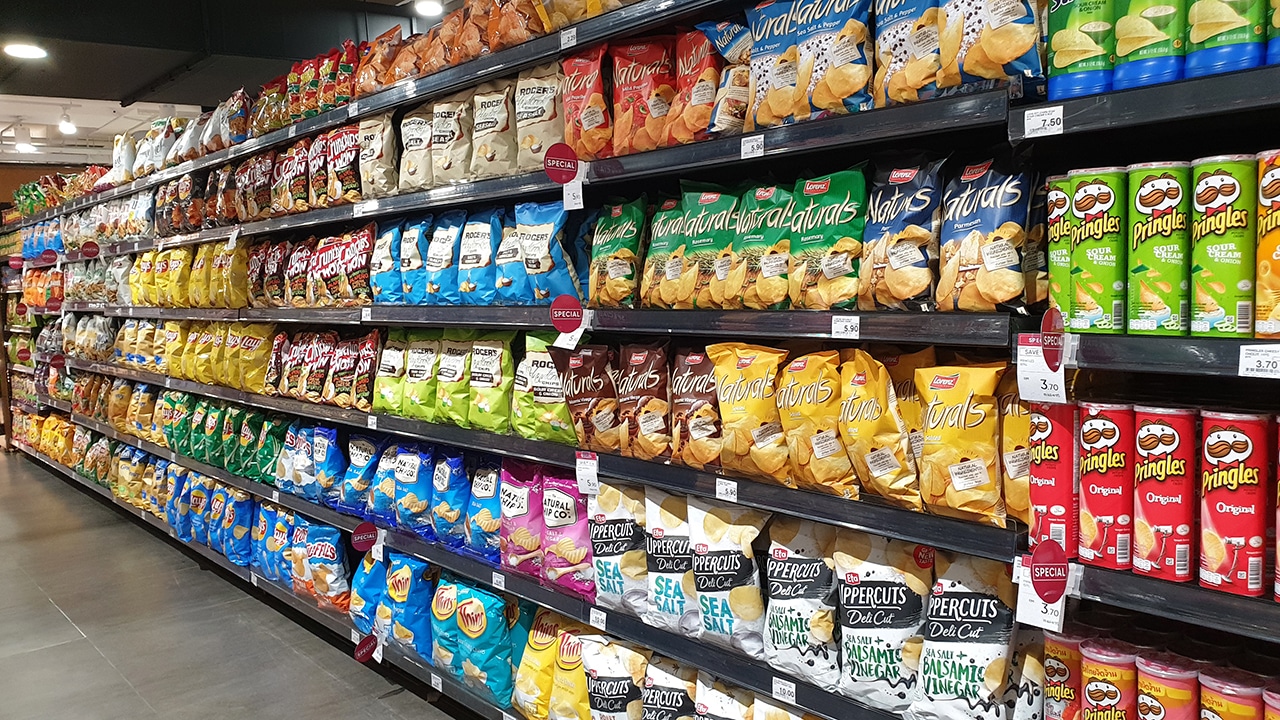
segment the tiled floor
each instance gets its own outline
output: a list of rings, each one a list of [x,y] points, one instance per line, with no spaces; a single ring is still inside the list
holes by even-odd
[[[0,456],[0,720],[99,720],[157,718],[184,720],[213,718],[446,720],[450,717],[423,699],[400,688],[220,576],[200,568],[194,560],[104,504],[20,455]]]

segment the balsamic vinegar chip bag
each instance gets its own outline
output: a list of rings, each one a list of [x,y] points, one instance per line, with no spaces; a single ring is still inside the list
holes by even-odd
[[[919,156],[885,157],[876,162],[872,191],[868,200],[858,308],[865,311],[883,309],[932,310],[938,257],[938,235],[941,222],[943,159],[930,160]]]
[[[643,720],[642,694],[648,665],[653,651],[623,641],[601,635],[584,635],[580,637],[582,644],[582,666],[586,674],[590,716],[590,720]]]
[[[839,352],[832,350],[813,353],[796,358],[787,363],[781,372],[775,397],[788,448],[792,477],[799,487],[835,494],[848,499],[857,499],[858,489],[853,470],[838,428],[838,421],[841,404],[839,362]]]
[[[443,332],[436,374],[436,420],[445,422],[470,429],[470,375],[473,344],[478,334],[475,330],[449,328]]]
[[[934,548],[843,528],[838,530],[834,558],[838,591],[842,673],[838,690],[843,694],[888,712],[901,713],[907,708],[915,684],[921,649],[925,602],[933,585]]]
[[[495,261],[503,239],[504,211],[500,208],[492,208],[472,213],[464,224],[459,245],[458,270],[458,284],[461,304],[487,306],[495,304],[497,293],[497,271]]]
[[[715,366],[703,351],[691,348],[682,348],[677,350],[670,381],[672,416],[672,459],[698,469],[714,469],[720,466],[722,438],[719,409],[716,388]]]
[[[765,659],[777,670],[805,678],[824,689],[835,691],[840,679],[839,646],[835,638],[836,602],[836,582],[832,557],[836,531],[834,527],[780,515],[769,527],[769,553],[766,559],[766,577],[768,581],[768,598],[765,635]]]
[[[558,370],[580,447],[598,451],[617,451],[620,447],[620,428],[618,424],[618,404],[615,384],[616,366],[612,351],[605,345],[584,345],[571,352],[553,347],[549,350]]]
[[[652,487],[645,487],[645,517],[647,535],[646,554],[648,586],[647,608],[642,618],[647,624],[659,629],[695,638],[702,633],[702,625],[695,585],[688,518],[687,499],[682,495],[671,495]]]
[[[740,296],[742,305],[753,310],[787,309],[790,300],[788,275],[791,256],[791,218],[795,204],[790,190],[776,185],[751,189],[743,194],[740,205],[732,266],[727,275],[726,294],[732,297]]]
[[[791,221],[791,262],[789,270],[789,295],[793,308],[827,310],[856,308],[867,196],[865,180],[861,167],[811,179],[798,179],[793,195],[795,206]]]
[[[678,267],[673,259],[668,261],[666,279],[678,281],[672,307],[679,309],[702,309],[723,307],[726,301],[727,269],[732,266],[734,256],[733,245],[738,214],[738,197],[718,185],[681,181],[684,213],[683,228],[687,247]],[[717,272],[717,261],[724,274]],[[673,270],[679,270],[677,277],[673,278]]]
[[[618,397],[619,436],[621,453],[625,456],[648,460],[669,455],[671,443],[669,412],[670,408],[668,360],[668,347],[666,343],[624,344],[620,349],[620,366],[616,381]]]
[[[796,485],[790,474],[788,448],[774,397],[777,373],[787,351],[739,343],[722,343],[708,346],[705,353],[715,367],[715,378],[722,428],[721,463],[724,468],[759,477],[765,477],[791,487]]]
[[[763,658],[764,604],[759,571],[752,546],[771,514],[738,505],[723,504],[690,495],[688,499],[688,516],[695,582],[702,625],[702,638],[723,647],[734,649],[754,658]]]
[[[638,617],[645,613],[647,605],[647,574],[645,516],[645,492],[642,486],[600,483],[599,493],[587,497],[593,562],[596,578],[596,603],[601,606],[630,613]]]
[[[642,692],[643,716],[644,720],[678,720],[682,718],[692,718],[695,713],[695,704],[697,671],[694,667],[682,665],[673,660],[655,655],[650,658],[646,672],[646,676]]]
[[[577,445],[577,437],[566,401],[560,375],[549,351],[553,338],[545,333],[525,332],[525,352],[515,371],[511,412],[511,423],[517,435],[530,439],[554,441],[569,445]]]
[[[650,239],[648,247],[645,251],[645,259],[638,294],[641,307],[671,308],[674,304],[684,266],[684,255],[687,248],[683,233],[684,213],[679,199],[667,199],[662,202],[649,224]],[[672,261],[676,262],[675,280],[667,280],[667,267]]]
[[[748,690],[730,686],[722,681],[716,679],[708,672],[699,670],[697,676],[697,685],[695,701],[696,713],[695,720],[751,720],[753,716],[754,693]]]
[[[840,388],[841,404],[839,428],[848,453],[863,488],[899,506],[919,511],[922,507],[916,466],[916,459],[911,447],[908,428],[903,418],[890,373],[884,366],[864,351],[850,348],[841,352],[842,358],[846,358],[840,367]]]
[[[1013,617],[1016,604],[1015,588],[1006,563],[981,558],[938,552],[935,559],[937,579],[927,606],[917,683],[905,716],[914,720],[966,720],[976,718],[999,720],[1005,717],[1002,699],[1007,679],[1013,632]]]
[[[604,307],[636,307],[640,276],[640,255],[644,247],[647,197],[643,194],[634,201],[605,205],[595,226],[589,272],[588,306],[593,308]]]
[[[514,362],[512,354],[512,346],[516,332],[490,332],[479,337],[472,345],[469,381],[470,386],[468,420],[471,426],[477,429],[503,434],[510,431],[510,415],[514,377]]]
[[[405,337],[406,345],[403,390],[399,413],[406,417],[434,422],[437,408],[437,373],[440,356],[440,345],[443,331],[439,329],[407,330]]]
[[[1027,236],[1025,231],[1034,188],[1031,174],[1020,171],[1011,160],[1001,157],[984,159],[964,166],[959,174],[948,183],[944,197],[944,214],[940,238],[940,275],[937,288],[937,305],[939,311],[994,311],[998,309],[1018,309],[1024,306],[1025,280],[1022,262]]]

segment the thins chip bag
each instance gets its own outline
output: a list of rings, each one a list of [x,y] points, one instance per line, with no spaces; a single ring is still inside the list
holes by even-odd
[[[590,534],[588,527],[587,500],[578,490],[576,478],[572,474],[548,467],[544,468],[542,481],[543,513],[543,578],[553,588],[560,589],[594,603],[596,591]]]
[[[794,189],[795,210],[792,216],[791,263],[789,270],[790,297],[793,308],[827,310],[856,308],[867,196],[865,178],[860,166],[853,169],[815,178],[798,180]]]
[[[565,397],[560,375],[548,350],[553,338],[544,333],[526,332],[525,337],[525,354],[516,368],[512,392],[511,423],[517,435],[530,439],[554,441],[569,445],[577,444],[577,436]]]
[[[391,551],[386,577],[387,587],[384,604],[389,612],[386,622],[390,629],[389,638],[403,646],[414,650],[423,657],[430,657],[432,646],[431,630],[432,578],[429,566],[425,561]],[[377,610],[377,625],[383,625],[383,604]]]
[[[696,668],[680,664],[673,660],[664,657],[653,655],[647,666],[644,687],[642,691],[643,717],[647,720],[677,720],[683,717],[693,717],[695,713],[696,680],[698,672]]]
[[[470,595],[470,588],[462,584],[451,573],[444,573],[436,586],[431,605],[432,610],[431,633],[432,650],[431,655],[432,665],[457,680],[462,678],[462,657],[459,652],[458,638],[460,633],[456,615],[460,603],[465,601]]]
[[[688,502],[688,514],[695,580],[702,624],[702,638],[724,647],[734,649],[754,658],[763,658],[764,602],[759,570],[752,545],[771,514],[737,505],[723,504],[690,495]]]
[[[575,152],[580,160],[594,160],[613,157],[612,139],[614,135],[609,104],[605,96],[605,83],[602,71],[606,45],[600,44],[561,61],[564,78],[562,101],[564,112],[564,140]]]
[[[944,197],[944,212],[940,240],[940,273],[937,289],[937,306],[940,311],[974,311],[1017,310],[1025,305],[1025,276],[1022,266],[1023,251],[1027,243],[1026,226],[1034,189],[1032,176],[1014,167],[1014,162],[1004,157],[990,157],[963,166],[959,174],[948,183]]]
[[[648,663],[653,651],[630,643],[601,635],[584,635],[580,637],[582,644],[582,667],[591,679],[588,683],[590,714],[589,720],[632,720],[643,717],[643,705],[642,696]]]
[[[838,690],[843,694],[888,712],[900,713],[907,709],[915,683],[921,649],[925,602],[933,585],[934,548],[843,528],[838,530],[834,556],[836,578],[838,583],[842,673]]]
[[[709,128],[720,77],[720,70],[723,64],[720,56],[704,32],[693,30],[679,33],[676,37],[675,48],[675,58],[677,93],[666,119],[665,138],[659,145],[670,146],[705,140],[710,136]]]
[[[931,160],[921,157],[886,157],[876,162],[872,191],[868,200],[858,304],[860,310],[896,309],[932,310],[938,253],[938,233],[941,221],[943,159]]]
[[[463,683],[490,702],[505,706],[511,701],[513,670],[509,634],[505,615],[507,604],[504,598],[480,588],[473,587],[468,589],[468,597],[459,602],[456,614],[458,629],[458,651],[461,662]]]
[[[674,257],[667,262],[666,279],[673,280],[674,271],[678,271],[678,284],[672,306],[676,309],[703,309],[724,307],[726,299],[725,294],[733,261],[733,250],[738,214],[738,197],[719,186],[682,180],[681,185],[684,213],[683,226],[687,247],[679,262]]]
[[[674,38],[670,36],[655,36],[609,46],[609,53],[613,70],[613,149],[616,156],[651,150],[665,146],[667,117],[676,96],[674,64]]]
[[[605,345],[583,345],[573,351],[551,348],[551,355],[559,372],[570,412],[578,438],[579,446],[593,450],[609,452],[620,448],[620,429],[617,416],[618,406],[614,378],[616,365],[611,350]]]
[[[634,201],[604,206],[596,225],[592,248],[589,274],[588,307],[636,307],[640,276],[640,254],[643,249],[646,223],[646,196],[642,195]]]
[[[597,585],[596,602],[600,606],[624,611],[636,616],[643,616],[647,607],[647,574],[644,488],[640,486],[600,483],[599,493],[587,497],[593,560]]]
[[[715,366],[703,351],[691,348],[682,348],[677,350],[670,380],[671,409],[672,459],[698,469],[714,469],[720,466],[722,440],[719,405],[716,390]]]
[[[708,346],[705,353],[714,365],[722,428],[721,463],[724,468],[759,477],[767,477],[790,487],[796,486],[790,472],[788,447],[774,398],[776,376],[788,353],[783,350],[738,343],[722,343]]]
[[[497,294],[497,272],[495,261],[503,238],[504,212],[501,208],[492,208],[472,213],[467,219],[461,235],[458,264],[458,282],[462,305],[494,305]]]
[[[841,408],[839,354],[833,350],[808,354],[792,360],[786,364],[779,378],[775,397],[788,448],[792,477],[800,487],[835,494],[848,499],[857,499],[858,487],[851,464],[838,428],[839,412]]]
[[[827,5],[817,0],[798,0],[795,4],[796,32],[800,61],[799,78],[808,82],[797,87],[797,101],[806,100],[809,106],[807,118],[797,110],[797,120],[811,118],[816,119],[871,109],[872,50],[873,44],[870,30],[871,1],[867,0],[836,5]]]
[[[514,362],[512,354],[512,344],[515,338],[515,332],[492,332],[483,335],[473,343],[469,378],[470,398],[468,413],[468,421],[473,428],[506,435],[510,429],[510,415],[514,377]]]
[[[684,268],[683,256],[687,248],[683,232],[684,214],[680,199],[665,199],[650,221],[650,241],[645,253],[644,265],[638,291],[640,304],[644,307],[672,308],[679,288],[680,275]],[[675,279],[667,281],[667,266],[673,260],[677,260]]]
[[[791,258],[791,228],[794,205],[791,189],[773,185],[751,188],[742,196],[731,262],[732,267],[727,271],[726,296],[740,298],[741,305],[749,309],[766,310],[787,309],[790,303],[788,276]]]
[[[511,701],[513,706],[529,720],[548,720],[555,666],[561,638],[561,627],[571,625],[566,619],[546,608],[538,608],[528,634],[528,640],[517,669]]]
[[[779,515],[769,527],[769,553],[766,560],[766,573],[769,593],[765,635],[765,658],[776,670],[801,676],[829,691],[834,691],[840,682],[839,646],[835,639],[836,603],[836,581],[831,564],[836,532],[835,527]]]
[[[502,566],[535,578],[542,576],[543,553],[542,543],[543,519],[542,479],[539,465],[503,458],[500,489],[501,509],[501,534],[500,539]]]
[[[962,366],[941,366],[915,370],[915,381],[924,413],[922,428],[924,441],[919,469],[921,489],[924,501],[934,512],[1004,527],[1006,511],[1002,495],[1002,481],[999,447],[999,411],[994,396],[1005,367]]]
[[[620,451],[625,456],[649,460],[670,455],[671,441],[668,347],[666,343],[624,344],[620,350],[620,370],[617,378]]]
[[[887,368],[864,351],[850,348],[840,351],[846,360],[840,367],[840,412],[839,429],[847,451],[863,488],[899,506],[919,511],[921,504],[915,457],[911,447],[908,428],[903,419],[893,382]]]
[[[750,131],[794,122],[797,109],[808,110],[804,89],[798,89],[799,73],[799,59],[792,2],[788,0],[768,0],[746,11],[753,41],[750,56],[750,80],[749,93],[751,105],[744,131]]]
[[[643,618],[645,622],[653,627],[695,638],[701,634],[702,627],[695,582],[686,496],[672,495],[652,487],[645,487],[645,515],[647,537],[646,554],[648,586],[648,603]]]
[[[914,720],[958,720],[975,718],[998,720],[1006,716],[1002,702],[1012,645],[1015,590],[1007,564],[989,559],[938,552],[935,559],[936,582],[926,609],[923,646],[920,652],[918,678],[905,716]]]

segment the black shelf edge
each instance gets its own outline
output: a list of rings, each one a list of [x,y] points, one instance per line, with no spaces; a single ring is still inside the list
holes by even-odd
[[[1076,366],[1080,368],[1166,374],[1238,377],[1240,347],[1251,345],[1269,345],[1280,347],[1274,341],[1247,339],[1072,334],[1076,345]]]
[[[40,404],[48,406],[69,413],[71,412],[71,404],[69,401],[58,399],[43,393],[37,393],[37,397]]]
[[[11,401],[12,405],[30,414],[40,414],[40,409],[38,405],[29,403],[19,398],[12,398]]]

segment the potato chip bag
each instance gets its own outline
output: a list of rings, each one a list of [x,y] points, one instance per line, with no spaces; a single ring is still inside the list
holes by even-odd
[[[512,355],[512,343],[515,338],[515,332],[491,332],[482,335],[472,343],[469,377],[469,403],[467,421],[471,427],[505,435],[510,429],[510,415],[514,377],[514,361]]]
[[[462,657],[459,653],[458,639],[460,632],[456,614],[460,603],[464,602],[470,596],[471,588],[461,583],[451,573],[445,572],[441,576],[436,586],[431,603],[431,662],[434,667],[458,680],[462,679]]]
[[[458,651],[461,662],[463,683],[489,701],[504,706],[509,704],[512,691],[512,674],[511,649],[506,617],[507,604],[504,598],[477,587],[468,588],[468,598],[459,601],[455,616],[459,631],[458,640]]]
[[[919,471],[923,500],[933,512],[1005,527],[1005,506],[1002,498],[999,444],[999,409],[996,403],[995,393],[1005,368],[1001,367],[967,366],[943,366],[916,370],[915,381],[922,408],[922,429],[924,440]]]
[[[671,107],[676,98],[676,82],[673,64],[674,48],[674,36],[663,35],[637,39],[609,46],[609,53],[613,70],[613,152],[616,157],[666,146],[666,126]]]
[[[399,270],[402,286],[401,298],[405,304],[416,305],[426,304],[427,292],[427,278],[426,261],[433,236],[433,215],[427,215],[420,218],[406,220],[403,227],[399,248]]]
[[[461,303],[459,288],[458,271],[461,240],[466,218],[465,211],[457,210],[443,213],[439,218],[432,232],[425,259],[425,268],[426,290],[423,302],[428,305],[457,305]]]
[[[548,466],[543,469],[542,485],[543,511],[543,579],[548,586],[585,599],[589,603],[595,603],[596,588],[590,532],[588,526],[587,499],[579,490],[575,476],[571,473]]]
[[[298,399],[318,404],[323,401],[325,383],[329,378],[331,366],[338,357],[337,348],[339,344],[338,333],[331,331],[322,331],[312,334],[310,343],[304,343],[303,360],[304,371],[302,375],[303,379]]]
[[[670,406],[668,360],[668,348],[666,343],[624,344],[620,351],[621,368],[617,376],[619,432],[620,449],[623,455],[648,460],[669,455],[672,441],[669,417]]]
[[[248,258],[249,252],[248,243],[234,242],[229,241],[225,243],[215,243],[215,253],[211,277],[211,284],[215,290],[212,299],[213,306],[237,309],[248,307]],[[217,274],[219,280],[215,282],[212,278],[213,273]]]
[[[642,307],[672,308],[680,285],[680,277],[684,269],[684,256],[687,246],[683,230],[684,214],[680,199],[667,199],[662,202],[650,221],[649,227],[650,237],[644,260],[643,271],[639,281],[638,299]],[[668,280],[667,267],[676,259],[674,279]]]
[[[841,401],[839,427],[841,436],[862,488],[899,506],[918,511],[922,508],[915,456],[912,450],[908,428],[903,418],[892,377],[884,366],[864,351],[850,348],[841,351],[841,356],[847,358],[840,368]]]
[[[266,418],[262,413],[246,408],[234,444],[234,452],[228,455],[227,462],[227,470],[233,474],[246,477],[252,477],[255,449]]]
[[[566,241],[563,249],[568,255],[569,265],[574,269],[576,286],[582,294],[580,299],[585,303],[589,301],[590,277],[591,249],[594,243],[595,228],[600,216],[601,208],[593,208],[584,212],[573,213],[567,217],[565,232]],[[654,210],[650,205],[646,210],[650,213]]]
[[[576,446],[577,436],[565,397],[560,375],[548,349],[554,339],[548,333],[525,332],[525,352],[516,369],[513,384],[511,410],[511,424],[517,435],[530,439],[553,441]]]
[[[465,428],[470,428],[470,375],[475,338],[479,335],[478,331],[450,328],[443,331],[436,376],[436,419]]]
[[[462,450],[445,446],[436,450],[430,466],[424,466],[424,471],[431,471],[431,509],[430,518],[437,541],[450,548],[461,548],[465,541],[465,511],[469,501],[470,489]]]
[[[319,486],[321,497],[325,505],[334,506],[337,502],[341,492],[341,483],[347,467],[347,462],[339,441],[337,428],[320,426],[316,428],[313,443],[313,457],[316,470],[316,481]]]
[[[402,398],[398,413],[406,417],[433,422],[436,416],[437,404],[437,373],[441,350],[442,330],[409,330],[405,332],[405,360]]]
[[[796,205],[792,216],[791,261],[789,271],[789,295],[793,308],[827,310],[856,308],[866,201],[865,179],[860,166],[855,168],[812,179],[798,179],[793,195]]]
[[[588,306],[593,308],[604,307],[636,307],[640,277],[640,254],[645,244],[646,211],[647,199],[643,194],[634,201],[608,205],[603,208],[594,230],[589,276]]]
[[[839,645],[835,640],[836,580],[832,568],[836,529],[830,526],[786,516],[777,516],[769,527],[769,552],[765,567],[769,593],[764,641],[765,658],[776,670],[804,677],[823,689],[834,692],[840,680]]]
[[[561,639],[561,628],[572,624],[550,609],[538,608],[529,632],[528,639],[516,672],[511,702],[514,707],[529,720],[548,720],[556,659]]]
[[[301,419],[294,419],[289,425],[281,446],[279,454],[275,459],[275,468],[273,477],[275,486],[283,492],[295,493],[297,477],[294,467],[294,462],[302,430]]]
[[[695,720],[748,720],[753,718],[754,693],[748,690],[731,686],[715,678],[709,672],[698,670],[695,703],[696,711]]]
[[[573,720],[590,717],[588,682],[582,666],[582,644],[580,636],[586,631],[578,627],[562,627],[560,643],[556,658],[556,662],[549,704],[549,720]]]
[[[273,579],[277,581],[286,588],[292,590],[293,586],[292,559],[292,539],[296,517],[292,512],[281,508],[277,510],[275,525],[270,539],[267,544],[268,551],[272,553],[272,561],[275,568]]]
[[[271,537],[274,527],[277,508],[269,503],[265,502],[257,504],[255,522],[250,535],[252,548],[250,567],[263,577],[271,579],[274,569],[268,549],[268,541]]]
[[[487,81],[475,89],[472,99],[473,107],[473,149],[470,161],[470,176],[475,179],[515,174],[517,165],[517,113],[514,100],[516,83],[512,78]]]
[[[238,361],[239,365],[239,389],[256,394],[266,394],[266,378],[271,358],[271,339],[276,333],[274,323],[241,323]]]
[[[400,121],[400,135],[402,146],[398,176],[399,192],[403,193],[428,189],[433,184],[432,173],[431,145],[433,130],[433,103],[429,102],[418,106],[405,114]]]
[[[518,143],[518,170],[523,172],[541,170],[543,166],[545,150],[552,145],[564,141],[565,126],[561,98],[561,88],[565,82],[558,63],[554,62],[520,71],[515,90],[515,124]]]
[[[252,556],[252,544],[250,533],[254,521],[255,499],[247,492],[237,488],[228,488],[226,504],[224,508],[222,524],[222,553],[233,564],[240,567],[248,567]]]
[[[223,537],[224,533],[223,520],[228,498],[228,488],[220,483],[215,483],[214,488],[209,498],[206,521],[207,527],[207,547],[223,555]],[[136,463],[139,459],[141,454],[135,452],[134,459]],[[125,498],[132,502],[132,496]]]
[[[533,292],[533,305],[549,305],[557,296],[566,295],[581,298],[574,267],[564,252],[564,232],[566,213],[561,200],[547,203],[520,203],[515,206],[516,232],[524,259],[526,273]]]
[[[647,608],[647,574],[644,487],[602,482],[598,493],[587,497],[587,514],[590,519],[593,563],[597,585],[596,605],[626,612],[638,617],[643,616]]]
[[[190,542],[190,491],[188,485],[190,478],[189,471],[175,463],[171,463],[166,472],[166,480],[169,491],[164,510],[165,520],[174,531],[176,536],[184,542]],[[96,448],[105,447],[105,445],[96,444],[90,449],[90,453],[94,453]]]
[[[977,13],[970,7],[957,2],[941,2],[939,14],[940,69],[937,76],[937,87],[946,94],[961,92],[973,92],[1007,85],[1011,78],[1029,83],[1045,76],[1038,44],[1042,37],[1037,25],[1037,4],[1021,2],[991,14]]]
[[[903,353],[900,349],[890,346],[873,346],[870,353],[886,367],[893,383],[899,409],[908,430],[908,437],[912,452],[917,460],[917,464],[923,448],[923,424],[924,410],[915,382],[915,369],[933,367],[937,362],[935,349],[930,346],[914,353]]]
[[[464,527],[464,543],[460,549],[495,566],[500,563],[501,501],[498,492],[500,482],[501,458],[483,453],[471,468],[470,493],[466,508]]]
[[[357,516],[364,516],[367,510],[369,490],[373,483],[384,441],[379,438],[359,433],[352,433],[348,436],[347,447],[347,455],[349,462],[338,485],[338,492],[332,506],[341,512]]]
[[[1015,589],[1006,563],[969,556],[957,556],[939,551],[935,559],[936,582],[925,610],[924,640],[920,655],[918,678],[905,716],[922,720],[985,718],[994,720],[1005,717],[1002,698],[1007,678],[1013,631],[1013,610],[1016,605]]]
[[[694,30],[677,33],[675,41],[676,95],[667,116],[663,139],[659,142],[658,146],[671,146],[705,140],[710,136],[709,129],[723,62],[711,42],[703,32]]]
[[[680,664],[673,660],[653,654],[648,662],[642,694],[643,718],[655,720],[676,720],[683,717],[693,717],[695,713],[696,680],[698,672],[696,668]]]
[[[434,467],[435,448],[431,444],[399,443],[394,465],[396,526],[412,532],[430,540],[435,539],[434,530],[431,520],[432,478]]]
[[[362,227],[343,234],[340,259],[339,290],[336,303],[342,306],[363,306],[371,304],[373,299],[370,281],[372,251],[375,240],[376,226],[373,222]]]
[[[390,221],[379,224],[370,264],[370,282],[373,302],[379,304],[400,304],[404,298],[403,280],[400,269],[401,255],[402,221]]]
[[[944,211],[940,239],[940,275],[937,288],[937,306],[939,311],[987,311],[1018,309],[1025,305],[1025,277],[1021,263],[1027,239],[1026,230],[1035,179],[1006,157],[988,157],[963,166],[961,172],[948,183],[944,197]]]
[[[212,281],[214,269],[213,267],[217,243],[205,243],[198,246],[192,261],[187,289],[188,297],[186,306],[197,308],[207,308],[214,307],[213,302]]]
[[[533,291],[525,265],[521,237],[517,230],[514,213],[508,212],[503,215],[502,239],[494,257],[495,267],[496,305],[535,305]]]
[[[158,290],[155,280],[155,262],[157,251],[142,252],[131,273],[131,277],[134,305],[156,306],[158,302]],[[136,278],[136,282],[132,282]]]
[[[612,142],[614,135],[609,104],[605,97],[606,86],[602,71],[606,45],[600,44],[560,61],[564,77],[562,96],[564,115],[564,140],[574,151],[579,159],[587,161],[614,157]]]
[[[691,348],[681,348],[676,351],[670,382],[672,417],[672,460],[700,469],[714,469],[720,466],[722,440],[718,398],[716,390],[715,366],[703,351]]]
[[[1045,654],[1045,635],[1042,629],[1018,623],[1013,630],[1015,638],[1009,665],[1010,671],[1004,698],[1006,717],[1012,720],[1041,720],[1044,716],[1046,675],[1044,666]]]
[[[349,615],[353,624],[359,632],[366,635],[373,632],[376,610],[385,600],[387,589],[387,564],[383,561],[374,558],[373,553],[369,551],[357,567],[352,579],[349,606]]]
[[[732,256],[726,261],[722,260],[716,270],[725,269],[725,296],[740,298],[741,305],[751,309],[786,309],[790,304],[788,274],[790,266],[792,212],[795,204],[790,189],[777,186],[752,188],[742,195]]]
[[[206,476],[197,473],[194,478],[189,479],[190,490],[189,505],[191,536],[193,541],[208,545],[209,541],[209,500],[214,491],[214,481]]]
[[[642,617],[646,623],[657,628],[696,638],[702,633],[702,625],[696,592],[686,496],[672,495],[652,487],[645,487],[646,556],[648,587],[647,607]]]
[[[316,428],[308,424],[300,427],[295,434],[295,442],[292,453],[293,478],[293,488],[286,488],[292,493],[318,504],[321,496],[320,490],[316,475],[317,471],[314,451]]]
[[[289,240],[281,240],[270,244],[269,249],[265,255],[263,267],[263,293],[267,306],[274,307],[282,307],[287,305],[287,286],[285,272],[288,261],[292,253],[292,248]]]
[[[307,272],[305,306],[310,307],[332,306],[336,304],[340,281],[340,262],[343,240],[341,236],[329,236],[319,240],[310,257]]]
[[[725,293],[729,278],[728,269],[732,267],[734,255],[733,245],[738,215],[738,197],[718,185],[681,181],[684,213],[683,227],[687,249],[678,265],[674,257],[668,260],[665,279],[672,280],[674,270],[679,269],[679,277],[672,307],[676,309],[702,309],[723,307],[727,299]]]
[[[1000,465],[1004,499],[1007,513],[1030,527],[1033,523],[1030,499],[1030,409],[1028,403],[1019,397],[1016,372],[1005,372],[997,388],[997,399],[1001,416],[1000,431]]]
[[[753,658],[763,658],[764,602],[752,544],[770,517],[770,513],[735,505],[723,504],[690,495],[688,499],[688,516],[694,575],[702,626],[702,638],[722,647],[737,650]]]
[[[942,65],[940,51],[946,19],[939,9],[938,0],[915,0],[892,8],[877,8],[875,24],[876,28],[875,46],[877,51],[873,89],[873,100],[877,108],[931,98],[938,92],[936,81],[946,77],[945,73],[953,72]],[[953,44],[958,49],[960,39],[947,34],[948,49]]]
[[[401,328],[391,328],[382,349],[374,383],[373,412],[397,415],[401,414],[401,407],[403,395],[407,344],[405,330]]]
[[[153,260],[153,282],[155,286],[156,300],[155,304],[161,306],[169,306],[169,295],[172,285],[168,274],[169,268],[169,250],[156,250]],[[67,277],[68,282],[74,277]]]
[[[377,462],[371,486],[367,494],[367,503],[363,515],[371,521],[384,523],[388,525],[395,525],[398,510],[397,501],[397,460],[401,453],[401,446],[391,442],[383,448]],[[411,465],[413,460],[408,456],[405,463]]]
[[[774,396],[778,369],[787,356],[786,351],[739,343],[721,343],[706,347],[706,354],[715,367],[715,379],[722,429],[721,463],[724,468],[760,477],[767,477],[790,487],[796,487],[790,472],[788,448]]]
[[[227,407],[222,416],[218,439],[220,467],[226,468],[229,462],[238,451],[239,435],[245,412],[245,408],[237,404],[232,404]]]
[[[858,485],[838,427],[841,400],[840,391],[839,354],[833,350],[804,355],[788,362],[781,372],[775,397],[788,448],[792,477],[799,487],[835,494],[848,499],[857,499]]]
[[[291,246],[285,269],[285,305],[293,307],[307,307],[310,272],[312,265],[312,257],[318,248],[319,242],[314,236],[304,241],[296,243]]]
[[[165,306],[184,308],[189,306],[189,298],[188,289],[190,282],[193,258],[193,252],[191,246],[180,246],[168,250],[166,280],[168,285]]]
[[[803,100],[809,106],[803,110],[797,108],[797,120],[823,118],[872,109],[872,56],[873,40],[870,33],[871,1],[867,0],[839,5],[824,4],[815,0],[797,0],[794,6],[796,39],[798,44],[799,65],[797,89],[797,106]]]
[[[540,466],[511,459],[503,458],[500,487],[501,519],[500,551],[503,568],[514,570],[530,577],[541,578],[543,559],[543,505]]]
[[[497,274],[495,262],[503,238],[504,210],[500,208],[492,208],[471,213],[467,218],[462,230],[458,253],[458,289],[462,305],[488,306],[495,304],[497,293]]]
[[[432,656],[432,632],[433,598],[431,569],[425,561],[396,552],[389,552],[386,579],[387,584],[384,603],[388,611],[389,639],[406,648],[413,650],[424,658]],[[375,626],[381,625],[383,610],[380,604],[375,620]]]
[[[750,57],[750,83],[749,88],[750,106],[743,131],[751,131],[795,122],[797,110],[807,111],[807,99],[803,97],[805,90],[799,87],[799,60],[793,3],[788,0],[767,0],[747,10],[747,19],[751,28],[752,42]]]
[[[643,709],[642,695],[647,668],[652,651],[624,641],[602,635],[584,635],[580,636],[581,644],[582,666],[589,679],[587,686],[590,710],[590,720],[629,720],[642,717]]]
[[[341,407],[353,407],[352,391],[359,354],[359,340],[338,340],[331,349],[332,355],[328,364],[328,369],[319,398],[320,402]]]
[[[932,159],[922,156],[885,157],[876,162],[872,190],[868,200],[858,307],[865,311],[884,309],[930,310],[934,308],[935,271],[938,255],[938,233],[941,220],[942,170],[945,159]]]
[[[432,136],[431,149],[433,182],[437,185],[460,182],[468,179],[473,152],[473,110],[472,105],[473,89],[466,89],[457,93],[437,100],[433,106]]]
[[[551,347],[550,353],[559,373],[580,447],[600,451],[617,451],[620,446],[617,397],[614,379],[616,363],[611,350],[603,345],[583,345],[572,351]]]

